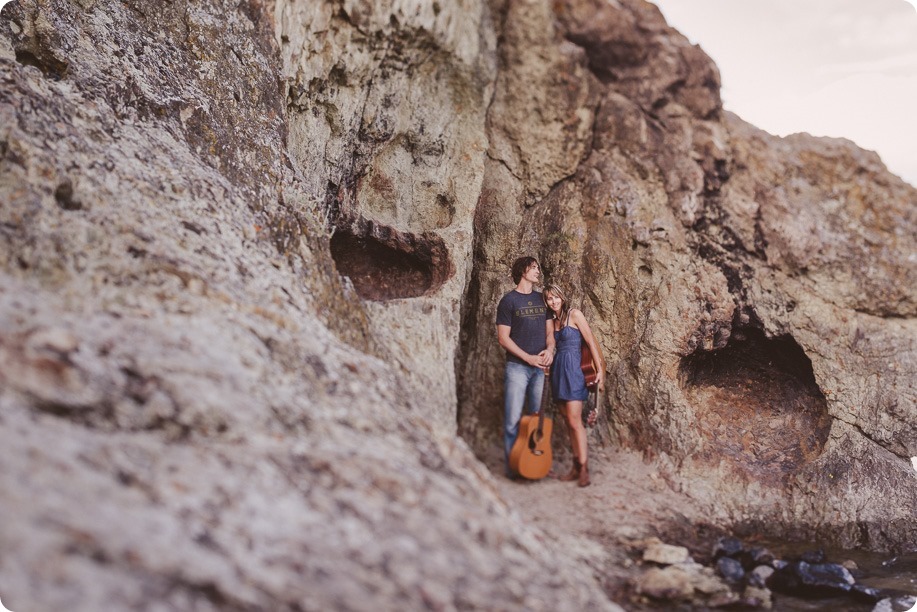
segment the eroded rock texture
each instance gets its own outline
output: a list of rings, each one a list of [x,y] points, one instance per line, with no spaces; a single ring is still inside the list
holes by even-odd
[[[470,222],[486,147],[483,118],[488,72],[474,63],[488,57],[479,32],[482,7],[402,26],[414,9],[246,2],[159,3],[40,0],[5,6],[0,37],[0,425],[2,509],[0,583],[4,604],[15,610],[192,609],[283,610],[470,608],[615,608],[588,569],[542,541],[497,494],[488,475],[454,433],[454,366],[460,300],[470,257]],[[407,270],[378,296],[341,282],[332,257],[343,247],[349,265]],[[415,350],[419,381],[442,376],[424,395],[398,362]],[[532,573],[552,577],[532,590]],[[316,112],[335,134],[315,128]],[[361,241],[392,255],[385,262]]]
[[[604,428],[616,443],[645,449],[679,466],[685,487],[715,496],[710,517],[724,525],[770,521],[787,532],[829,534],[848,544],[887,548],[914,539],[917,484],[905,458],[917,454],[914,418],[915,340],[914,189],[887,173],[879,160],[844,141],[772,138],[721,110],[717,69],[644,2],[383,2],[19,0],[4,7],[0,27],[0,441],[5,451],[0,463],[0,585],[10,609],[363,609],[368,608],[615,609],[589,565],[529,526],[503,501],[463,440],[480,450],[496,443],[502,355],[492,335],[495,301],[509,288],[508,265],[520,253],[537,253],[550,275],[571,289],[593,321],[608,356],[611,383],[603,400]]]
[[[710,516],[738,527],[763,525],[804,537],[822,536],[849,545],[888,547],[914,539],[917,483],[908,460],[917,450],[914,385],[917,355],[915,236],[917,192],[885,169],[878,158],[847,141],[795,136],[780,140],[750,126],[720,108],[718,71],[706,55],[666,26],[656,9],[644,2],[559,2],[535,9],[523,3],[505,2],[495,99],[488,116],[491,146],[475,222],[477,249],[464,318],[459,412],[460,430],[478,449],[486,448],[498,423],[500,349],[492,342],[494,310],[500,294],[509,289],[508,266],[517,253],[536,253],[551,280],[567,288],[592,320],[608,356],[610,384],[603,400],[609,428],[616,442],[663,456],[678,465],[686,491],[710,502]],[[500,104],[517,93],[519,81],[544,95],[537,115],[521,104]],[[530,143],[522,153],[504,145],[504,141]],[[566,126],[562,148],[550,138]]]

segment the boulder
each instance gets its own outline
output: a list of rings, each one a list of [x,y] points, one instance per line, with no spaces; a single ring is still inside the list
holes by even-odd
[[[899,597],[891,597],[880,600],[873,608],[873,612],[909,612],[917,603],[917,597],[913,596],[901,596]]]
[[[729,557],[722,557],[718,559],[716,564],[718,573],[728,582],[738,583],[745,577],[745,573],[740,562]]]
[[[723,605],[737,601],[740,596],[731,590],[729,586],[715,576],[712,570],[695,563],[685,563],[662,568],[651,568],[636,578],[634,584],[636,592],[658,600],[691,602],[696,605]]]
[[[827,563],[811,564],[801,560],[790,563],[786,566],[774,572],[766,581],[768,588],[781,593],[811,597],[850,593],[854,584],[855,580],[848,570],[840,565]]]
[[[768,565],[762,565],[753,569],[748,575],[748,581],[750,585],[761,588],[766,586],[767,580],[774,574],[775,570],[774,568]]]
[[[643,553],[642,557],[644,561],[655,563],[662,565],[670,565],[693,562],[690,556],[688,549],[684,547],[666,544],[656,539],[655,541],[651,541]]]
[[[719,539],[713,549],[714,560],[724,556],[729,557],[733,557],[737,556],[745,550],[743,543],[737,538],[728,536]]]

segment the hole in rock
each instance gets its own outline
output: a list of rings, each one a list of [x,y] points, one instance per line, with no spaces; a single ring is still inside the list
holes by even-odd
[[[45,76],[54,80],[61,80],[66,74],[69,67],[67,63],[60,60],[50,55],[43,57],[39,57],[30,51],[22,49],[16,51],[16,61],[25,66],[32,66],[38,68]]]
[[[57,186],[54,195],[58,204],[62,209],[70,211],[78,210],[82,209],[82,203],[74,198],[74,192],[72,184],[68,179]]]
[[[736,328],[725,348],[712,352],[696,353],[683,359],[680,368],[681,383],[696,412],[695,431],[705,442],[701,458],[714,463],[724,459],[754,479],[767,484],[778,485],[804,465],[819,456],[827,439],[831,422],[825,398],[815,380],[810,360],[790,335],[769,339],[756,328]]]
[[[364,299],[380,301],[421,296],[438,289],[453,272],[445,243],[437,236],[430,234],[417,235],[399,232],[389,227],[378,225],[370,221],[362,221],[337,229],[331,239],[331,253],[340,273],[350,278],[358,294]]]

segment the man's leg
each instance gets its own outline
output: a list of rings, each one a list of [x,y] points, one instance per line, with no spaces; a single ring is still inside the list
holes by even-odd
[[[528,371],[529,367],[524,364],[508,361],[505,367],[504,390],[504,443],[507,475],[510,473],[509,462],[509,456],[518,434],[519,425],[526,397],[529,376]]]
[[[528,409],[527,412],[531,414],[537,414],[541,408],[541,404],[546,377],[542,369],[529,366],[529,377],[527,382],[526,397]]]

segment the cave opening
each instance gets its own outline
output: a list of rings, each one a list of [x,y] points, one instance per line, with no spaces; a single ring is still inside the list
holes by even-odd
[[[726,346],[716,351],[695,353],[684,358],[680,365],[680,382],[695,411],[694,426],[705,444],[699,458],[715,463],[724,460],[757,481],[769,484],[779,484],[820,455],[827,440],[831,422],[825,397],[816,382],[810,359],[791,336],[768,338],[759,328],[736,328]]]
[[[428,233],[420,235],[400,232],[392,228],[365,221],[338,226],[330,241],[331,254],[341,274],[350,278],[357,293],[361,298],[374,301],[385,301],[402,298],[412,298],[428,294],[438,289],[452,275],[452,266],[445,243],[438,236]]]

